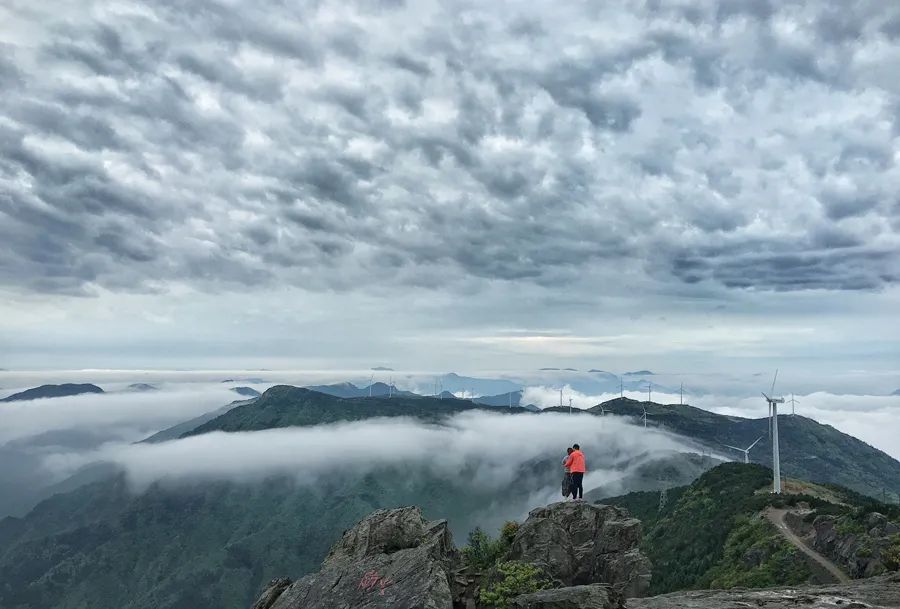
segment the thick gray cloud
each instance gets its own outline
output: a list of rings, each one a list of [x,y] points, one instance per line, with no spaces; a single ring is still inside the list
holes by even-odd
[[[12,3],[0,28],[0,81],[7,84],[0,106],[0,282],[18,291],[81,293],[160,290],[170,282],[186,282],[213,291],[286,283],[309,289],[358,289],[372,283],[425,286],[472,277],[578,288],[579,269],[638,267],[653,281],[770,290],[871,290],[898,282],[898,87],[887,76],[900,67],[897,8],[886,2],[724,2],[701,5],[659,0],[627,9],[578,3],[319,3],[246,5],[224,2],[87,5]]]

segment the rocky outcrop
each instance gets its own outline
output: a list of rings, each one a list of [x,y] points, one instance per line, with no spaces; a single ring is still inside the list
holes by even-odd
[[[673,593],[650,598],[627,600],[627,609],[745,609],[749,608],[764,609],[834,609],[845,608],[874,609],[895,609],[900,607],[900,574],[855,581],[849,584],[751,590],[715,591],[697,591]]]
[[[427,522],[417,507],[375,511],[343,535],[324,560],[320,571],[293,582],[286,579],[273,580],[252,609],[470,609],[477,607],[478,589],[483,582],[481,573],[471,572],[461,564],[445,521]],[[649,583],[649,561],[638,550],[641,539],[640,523],[622,509],[579,502],[553,504],[533,511],[519,528],[504,559],[528,562],[537,566],[555,583],[554,589],[521,596],[513,601],[512,607],[520,609],[620,609],[625,595],[636,596],[644,593]]]
[[[541,567],[546,574],[562,586],[574,586],[601,583],[611,584],[617,592],[627,597],[645,596],[650,580],[650,562],[639,550],[642,534],[640,521],[631,517],[625,510],[616,507],[578,502],[562,502],[533,510],[519,529],[513,541],[508,555],[510,559],[528,562]]]
[[[408,507],[399,509],[375,511],[345,533],[326,558],[319,572],[305,577],[289,585],[284,585],[285,580],[277,580],[262,595],[253,609],[452,609],[451,576],[457,556],[446,521],[426,522],[418,508]]]
[[[511,602],[510,609],[622,609],[624,606],[622,597],[608,585],[593,584],[595,585],[575,586],[558,589],[546,590],[517,597]]]
[[[900,526],[880,513],[871,512],[858,522],[852,521],[846,516],[821,515],[816,517],[811,526],[798,518],[789,521],[790,527],[800,534],[805,534],[804,540],[812,547],[838,564],[854,578],[865,578],[884,573],[887,569],[882,558],[884,552],[894,544],[895,537],[900,531]]]

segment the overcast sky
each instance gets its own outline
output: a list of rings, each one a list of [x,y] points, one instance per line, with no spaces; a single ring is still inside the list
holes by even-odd
[[[825,390],[840,390],[841,375],[871,376],[875,392],[900,388],[900,14],[900,4],[882,0],[840,1],[451,2],[409,1],[230,2],[5,0],[0,12],[0,367],[369,367],[474,371],[559,366],[750,374],[779,366],[819,377]]]

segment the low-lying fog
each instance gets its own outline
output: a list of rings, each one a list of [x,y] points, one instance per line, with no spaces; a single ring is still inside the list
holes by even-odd
[[[412,420],[395,419],[302,429],[273,430],[244,434],[214,434],[155,445],[133,445],[153,433],[244,398],[230,390],[244,384],[261,391],[276,383],[302,384],[325,383],[351,379],[364,385],[373,372],[338,373],[330,372],[210,371],[73,371],[32,373],[0,372],[0,397],[44,383],[95,382],[108,393],[0,404],[3,424],[0,428],[0,515],[22,515],[59,482],[95,460],[113,461],[125,469],[137,488],[161,476],[249,479],[271,473],[289,473],[301,480],[314,478],[329,462],[338,446],[343,463],[358,469],[415,461],[439,473],[459,471],[461,464],[477,464],[471,484],[489,484],[497,480],[508,480],[520,463],[541,456],[561,457],[565,447],[577,441],[586,447],[591,468],[585,487],[597,486],[621,475],[604,465],[657,451],[690,450],[680,439],[654,430],[642,430],[622,420],[548,415],[512,417],[473,412],[450,419],[443,427],[428,426]],[[832,425],[900,458],[899,397],[840,395],[819,392],[798,396],[797,412]],[[584,392],[563,383],[526,385],[522,401],[545,407],[559,404],[561,385],[565,404],[582,409],[618,396],[618,392]],[[766,407],[762,397],[735,398],[709,394],[685,396],[685,401],[710,411],[755,418],[765,416]],[[407,375],[381,370],[374,380],[387,381],[392,377],[399,389],[421,389],[430,379],[424,374],[407,384]],[[678,404],[679,394],[653,389],[653,401]],[[145,392],[128,391],[129,383],[152,383],[158,390]],[[558,479],[549,482],[546,499],[558,496]],[[647,399],[644,391],[625,391],[627,397]]]

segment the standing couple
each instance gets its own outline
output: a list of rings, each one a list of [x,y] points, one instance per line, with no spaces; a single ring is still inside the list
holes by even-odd
[[[583,478],[586,470],[584,453],[580,450],[579,444],[573,444],[573,446],[567,449],[567,455],[563,460],[563,466],[566,472],[563,484],[563,496],[566,497],[571,494],[573,500],[583,499]]]

